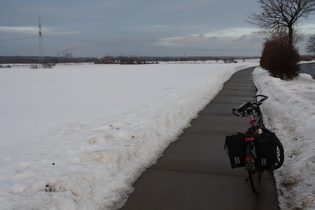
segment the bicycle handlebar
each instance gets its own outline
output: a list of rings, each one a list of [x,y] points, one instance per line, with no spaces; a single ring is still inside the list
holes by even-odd
[[[255,103],[259,106],[260,106],[264,100],[265,101],[267,98],[268,100],[268,96],[262,95],[256,95],[254,98],[257,100],[258,97],[262,97],[263,98]]]
[[[257,101],[253,103],[249,102],[246,102],[242,104],[236,109],[232,109],[232,112],[235,116],[240,117],[247,117],[249,113],[251,115],[253,110],[257,110],[258,108],[262,103],[264,101],[268,98],[268,96],[262,95],[257,95],[254,97],[256,100]],[[261,101],[256,99],[260,97],[262,97]]]

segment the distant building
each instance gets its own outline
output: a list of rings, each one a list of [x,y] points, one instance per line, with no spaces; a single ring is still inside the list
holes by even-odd
[[[72,58],[72,53],[65,53],[64,57],[67,58]]]
[[[69,58],[73,58],[72,53],[66,53],[58,52],[57,55],[57,57],[62,57],[71,59]]]

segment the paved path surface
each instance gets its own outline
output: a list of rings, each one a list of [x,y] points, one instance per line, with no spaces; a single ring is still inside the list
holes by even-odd
[[[146,170],[136,182],[134,185],[135,190],[130,196],[122,210],[279,210],[273,175],[269,172],[264,172],[262,183],[262,192],[260,196],[256,196],[252,191],[249,183],[244,181],[247,177],[247,173],[244,168],[236,169],[231,169],[228,157],[223,148],[226,135],[234,134],[237,131],[245,131],[249,125],[249,118],[237,118],[231,114],[231,109],[237,107],[242,103],[248,101],[252,101],[255,94],[255,87],[253,83],[251,74],[253,68],[240,71],[233,75],[231,79],[225,83],[224,87],[220,93],[200,112],[197,119],[192,120],[191,127],[187,128],[177,141],[171,144],[165,151],[163,155],[156,164]]]

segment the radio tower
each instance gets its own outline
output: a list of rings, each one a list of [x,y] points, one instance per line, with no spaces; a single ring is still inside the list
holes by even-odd
[[[43,45],[42,35],[41,20],[39,16],[39,64],[43,64],[42,65],[44,64]]]

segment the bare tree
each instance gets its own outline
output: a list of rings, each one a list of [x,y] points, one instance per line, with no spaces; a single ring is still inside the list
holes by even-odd
[[[248,22],[257,26],[262,29],[266,33],[273,33],[282,29],[286,29],[288,34],[288,41],[290,46],[294,47],[294,27],[298,22],[299,18],[307,18],[309,14],[315,11],[315,0],[258,0],[258,4],[259,3],[262,10],[261,14],[253,14],[249,15],[249,19]]]
[[[310,53],[313,53],[315,56],[315,34],[310,37],[309,38],[306,45],[306,51]]]

